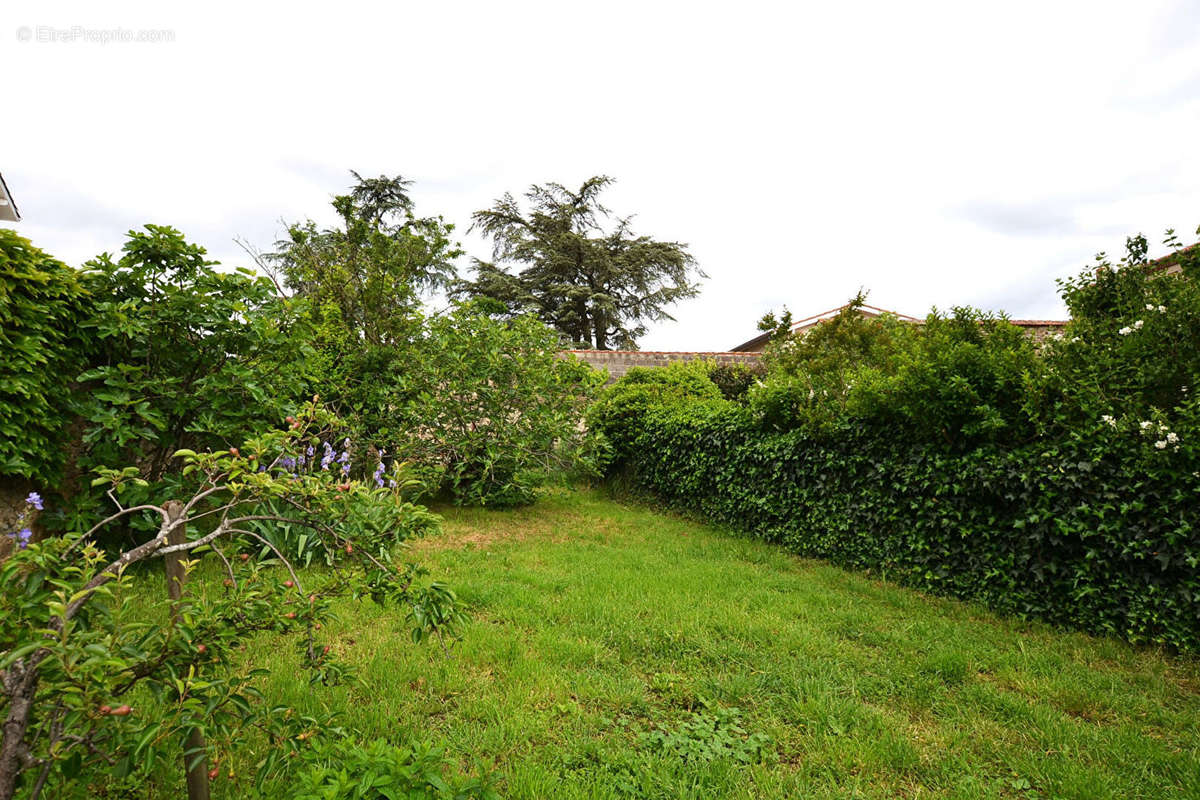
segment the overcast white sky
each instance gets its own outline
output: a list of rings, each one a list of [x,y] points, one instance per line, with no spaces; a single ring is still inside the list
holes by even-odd
[[[16,227],[44,249],[73,264],[121,246],[125,230],[149,222],[175,225],[225,263],[247,263],[233,237],[267,247],[281,231],[280,220],[329,219],[328,198],[349,185],[348,169],[412,177],[418,210],[457,222],[469,254],[487,256],[488,243],[465,233],[471,212],[535,182],[576,183],[601,172],[619,179],[606,198],[615,212],[636,214],[637,231],[687,243],[709,277],[700,297],[675,308],[676,322],[658,323],[642,341],[643,349],[725,349],[753,336],[758,316],[785,303],[800,317],[838,305],[865,286],[873,304],[920,316],[935,305],[971,304],[1028,318],[1061,317],[1053,279],[1075,273],[1099,250],[1120,251],[1125,234],[1144,231],[1160,253],[1161,231],[1173,225],[1192,242],[1200,212],[1200,1],[720,3],[434,3],[83,3],[6,1],[0,9],[0,60],[5,82],[0,167],[25,219]],[[169,31],[173,41],[103,43],[84,39],[112,28]]]

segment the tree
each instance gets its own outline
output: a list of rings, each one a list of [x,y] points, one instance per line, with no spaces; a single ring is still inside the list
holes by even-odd
[[[671,304],[699,293],[697,278],[706,277],[682,243],[659,241],[632,233],[630,217],[613,217],[599,201],[599,194],[614,181],[607,175],[587,179],[576,192],[558,184],[534,185],[525,193],[530,209],[526,213],[508,192],[491,207],[474,213],[472,228],[493,238],[493,263],[477,261],[475,281],[459,283],[455,290],[458,295],[488,297],[503,303],[512,315],[531,312],[576,344],[605,350],[615,346],[636,348],[636,339],[645,333],[645,322],[673,318],[664,310]],[[524,266],[514,275],[503,263]]]
[[[481,299],[438,314],[426,313],[421,295],[448,284],[454,272],[449,260],[459,254],[448,238],[452,228],[437,218],[417,219],[406,191],[410,183],[400,177],[365,179],[353,172],[358,184],[332,202],[343,223],[341,227],[319,231],[313,222],[290,226],[290,237],[262,262],[281,271],[288,286],[308,300],[316,329],[315,356],[306,372],[313,390],[345,418],[355,437],[410,460],[431,494],[444,489],[459,503],[511,505],[533,501],[537,489],[556,473],[586,466],[589,439],[579,425],[587,398],[596,390],[594,374],[583,365],[559,358],[556,334],[535,319],[505,314],[510,306]],[[506,318],[492,319],[489,309]]]
[[[781,340],[790,336],[794,321],[792,314],[785,304],[778,318],[773,311],[768,311],[757,323],[757,330],[770,334],[771,341]]]
[[[356,182],[348,194],[336,196],[332,204],[341,221],[341,227],[320,229],[312,220],[289,225],[287,238],[276,243],[276,251],[260,258],[262,265],[281,272],[287,287],[309,300],[327,329],[337,328],[350,334],[350,347],[386,345],[404,339],[411,332],[411,320],[420,307],[420,293],[448,285],[456,275],[453,260],[461,254],[449,238],[454,228],[439,217],[417,218],[408,190],[412,182],[401,177],[364,178],[351,170]]]
[[[297,373],[306,349],[306,329],[294,303],[279,297],[271,281],[247,269],[223,270],[207,258],[204,248],[187,242],[179,231],[166,226],[146,225],[144,231],[131,231],[118,260],[106,253],[87,263],[85,277],[91,295],[90,316],[80,324],[92,347],[90,368],[77,377],[84,385],[76,404],[85,424],[79,468],[86,471],[99,464],[137,464],[145,478],[156,482],[168,469],[176,449],[226,446],[265,428],[292,408],[302,388]]]

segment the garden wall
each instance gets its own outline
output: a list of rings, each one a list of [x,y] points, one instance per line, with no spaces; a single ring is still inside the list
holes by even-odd
[[[604,350],[571,350],[562,352],[572,354],[597,369],[606,369],[610,375],[609,384],[623,377],[631,367],[664,367],[671,363],[697,361],[711,361],[720,364],[731,365],[740,364],[754,367],[759,361],[760,353],[684,351],[626,351]]]

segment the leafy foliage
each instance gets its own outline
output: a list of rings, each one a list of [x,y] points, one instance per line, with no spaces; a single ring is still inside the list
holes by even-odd
[[[612,346],[636,348],[636,339],[645,332],[644,320],[672,319],[665,309],[671,304],[698,294],[696,279],[704,276],[683,244],[656,240],[632,232],[631,217],[616,218],[610,230],[604,226],[611,213],[600,203],[599,194],[614,181],[607,176],[588,178],[576,192],[556,183],[532,186],[526,193],[530,211],[524,212],[511,194],[506,194],[490,208],[473,214],[473,228],[494,239],[493,263],[476,262],[476,280],[458,285],[457,293],[472,297],[488,297],[501,303],[514,315],[531,312],[575,344],[604,350]],[[523,266],[515,276],[504,268],[504,262]]]
[[[342,226],[318,232],[313,222],[291,226],[290,239],[265,261],[281,269],[288,284],[308,300],[316,335],[316,353],[307,370],[313,390],[347,419],[356,441],[369,442],[377,453],[401,454],[430,493],[445,491],[458,503],[503,506],[532,502],[536,489],[560,473],[589,469],[590,439],[579,425],[585,403],[596,392],[598,377],[580,363],[558,358],[558,341],[553,331],[530,317],[494,318],[497,303],[484,300],[458,305],[441,314],[428,314],[421,304],[421,292],[445,285],[453,271],[449,260],[457,254],[448,237],[452,229],[438,218],[417,218],[407,194],[408,182],[400,178],[362,179],[348,193],[333,200]]]
[[[750,365],[742,364],[725,364],[715,363],[710,368],[708,374],[709,379],[716,385],[724,398],[728,400],[743,401],[752,386],[766,376],[766,370],[759,364]]]
[[[450,239],[454,227],[438,217],[418,217],[408,192],[411,182],[400,177],[365,178],[351,171],[356,182],[348,194],[336,196],[331,203],[341,222],[340,227],[320,228],[311,220],[290,225],[286,239],[276,243],[276,251],[263,257],[264,264],[280,270],[289,288],[310,302],[321,321],[322,342],[332,366],[362,349],[405,342],[412,333],[415,321],[419,327],[420,292],[447,285],[454,275],[453,259],[461,253]]]
[[[755,764],[764,761],[771,752],[773,742],[767,734],[747,732],[741,725],[742,711],[735,707],[725,708],[700,698],[705,710],[694,712],[674,728],[658,729],[643,733],[639,738],[639,746],[652,753],[669,755],[689,764],[705,763],[726,758],[742,764]]]
[[[581,424],[585,408],[604,380],[601,375],[573,357],[559,357],[554,332],[530,316],[506,321],[495,319],[470,305],[430,319],[418,352],[424,356],[415,370],[423,381],[406,410],[407,424],[397,431],[396,447],[422,466],[436,468],[442,485],[458,504],[510,506],[533,502],[536,489],[550,481],[555,474],[592,471],[593,439]]]
[[[0,349],[5,355],[0,361],[0,474],[23,477],[50,484],[58,479],[63,465],[65,440],[69,429],[70,393],[64,390],[63,377],[79,373],[86,348],[78,327],[87,312],[87,293],[76,271],[58,262],[9,229],[0,229]]]
[[[458,782],[448,781],[444,774],[449,761],[441,751],[425,745],[398,747],[381,740],[376,740],[365,745],[341,742],[325,743],[306,758],[311,766],[298,774],[291,796],[297,800],[462,800],[498,800],[498,796],[485,780],[474,778]]]
[[[1102,253],[1095,268],[1061,284],[1062,295],[1072,313],[1072,328],[1048,347],[1049,376],[1041,402],[1057,404],[1055,423],[1061,427],[1107,415],[1143,420],[1187,403],[1195,391],[1200,369],[1200,262],[1200,245],[1182,249],[1173,233],[1168,231],[1167,244],[1173,248],[1170,257],[1154,264],[1146,260],[1147,243],[1143,236],[1129,238],[1125,256],[1114,265]],[[1168,263],[1181,271],[1178,275],[1163,274]]]
[[[616,383],[605,391],[588,411],[587,422],[589,427],[602,432],[614,447],[611,467],[619,466],[630,455],[646,415],[651,409],[722,400],[721,392],[709,378],[707,365],[697,362],[674,362],[662,368],[633,367]]]
[[[77,404],[85,423],[81,469],[86,471],[103,464],[136,464],[145,478],[154,482],[165,474],[177,449],[216,448],[236,443],[289,413],[303,387],[298,368],[306,351],[304,322],[295,305],[278,296],[271,281],[246,269],[223,270],[207,258],[204,248],[187,242],[177,229],[149,224],[144,231],[131,231],[118,260],[105,253],[86,265],[93,301],[89,318],[83,324],[84,333],[95,343],[91,367],[78,377],[86,384]]]

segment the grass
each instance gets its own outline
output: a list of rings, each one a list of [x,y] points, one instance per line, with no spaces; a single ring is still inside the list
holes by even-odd
[[[499,773],[501,794],[510,798],[995,798],[1200,798],[1200,670],[1195,661],[995,616],[976,606],[930,597],[642,507],[623,505],[595,492],[563,492],[517,512],[445,509],[444,533],[414,545],[415,554],[472,606],[472,621],[448,660],[437,647],[412,645],[397,612],[347,602],[331,635],[335,648],[359,667],[359,686],[313,691],[291,671],[279,668],[263,688],[269,699],[308,711],[337,709],[348,727],[398,742],[412,736],[439,743],[468,770],[474,762]],[[680,755],[721,741],[737,752],[750,737],[769,742],[761,764],[732,758],[688,762]],[[732,715],[742,732],[705,733],[704,720]],[[278,643],[263,662],[291,649]],[[654,730],[659,746],[639,733]]]

